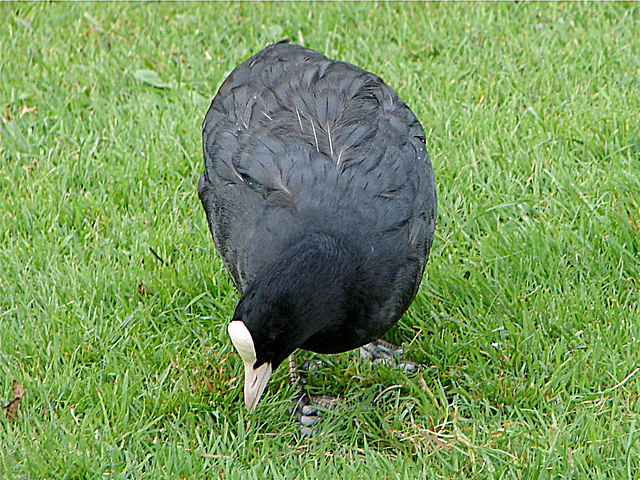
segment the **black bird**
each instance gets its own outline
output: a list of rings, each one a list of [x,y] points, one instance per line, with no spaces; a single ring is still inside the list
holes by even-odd
[[[217,248],[236,286],[243,292],[227,331],[245,365],[245,403],[250,412],[255,408],[272,372],[298,348],[321,353],[337,353],[360,347],[379,338],[404,314],[417,293],[432,241],[436,219],[436,194],[434,174],[426,149],[424,129],[404,101],[377,76],[348,63],[334,61],[314,51],[284,41],[269,46],[239,65],[225,80],[212,102],[203,123],[204,171],[198,183],[198,192]]]

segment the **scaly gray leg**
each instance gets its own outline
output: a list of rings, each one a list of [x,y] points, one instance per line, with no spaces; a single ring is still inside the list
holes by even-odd
[[[316,407],[327,409],[331,409],[335,407],[336,398],[324,395],[323,396],[311,397],[304,388],[306,380],[300,376],[294,353],[289,358],[289,375],[290,385],[298,390],[292,400],[292,405],[290,409],[290,413],[294,414],[297,420],[300,424],[300,433],[304,436],[309,437],[313,435],[314,430],[313,426],[318,422],[320,415]],[[306,361],[303,366],[304,370],[315,368],[316,363]]]

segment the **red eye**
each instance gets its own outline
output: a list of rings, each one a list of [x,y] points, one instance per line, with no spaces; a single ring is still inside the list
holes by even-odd
[[[268,344],[270,344],[274,342],[275,340],[275,336],[271,335],[273,336],[271,336],[267,338],[265,343]]]

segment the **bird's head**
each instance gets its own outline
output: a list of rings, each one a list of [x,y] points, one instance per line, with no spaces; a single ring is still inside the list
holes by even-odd
[[[303,333],[300,328],[296,328],[296,320],[290,316],[288,310],[272,300],[263,298],[251,292],[244,295],[237,307],[233,319],[228,326],[228,333],[237,351],[243,360],[245,372],[244,397],[247,409],[252,412],[258,403],[272,373],[278,366],[302,344],[304,340]]]

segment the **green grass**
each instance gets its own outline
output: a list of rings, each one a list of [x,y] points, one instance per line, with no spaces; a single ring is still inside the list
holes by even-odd
[[[52,4],[0,4],[0,403],[11,401],[11,383],[15,378],[26,390],[15,424],[0,418],[0,478],[379,478],[640,479],[640,104],[640,8],[635,4]],[[315,439],[301,439],[287,412],[289,394],[284,367],[276,372],[256,413],[248,415],[241,400],[241,365],[229,344],[225,326],[238,298],[214,249],[194,187],[202,167],[199,125],[219,84],[238,62],[283,36],[378,73],[403,96],[424,125],[438,183],[439,225],[423,285],[413,307],[387,338],[403,343],[408,357],[426,364],[421,374],[406,374],[358,362],[355,352],[333,357],[309,379],[314,392],[342,395],[338,410],[327,414]]]

